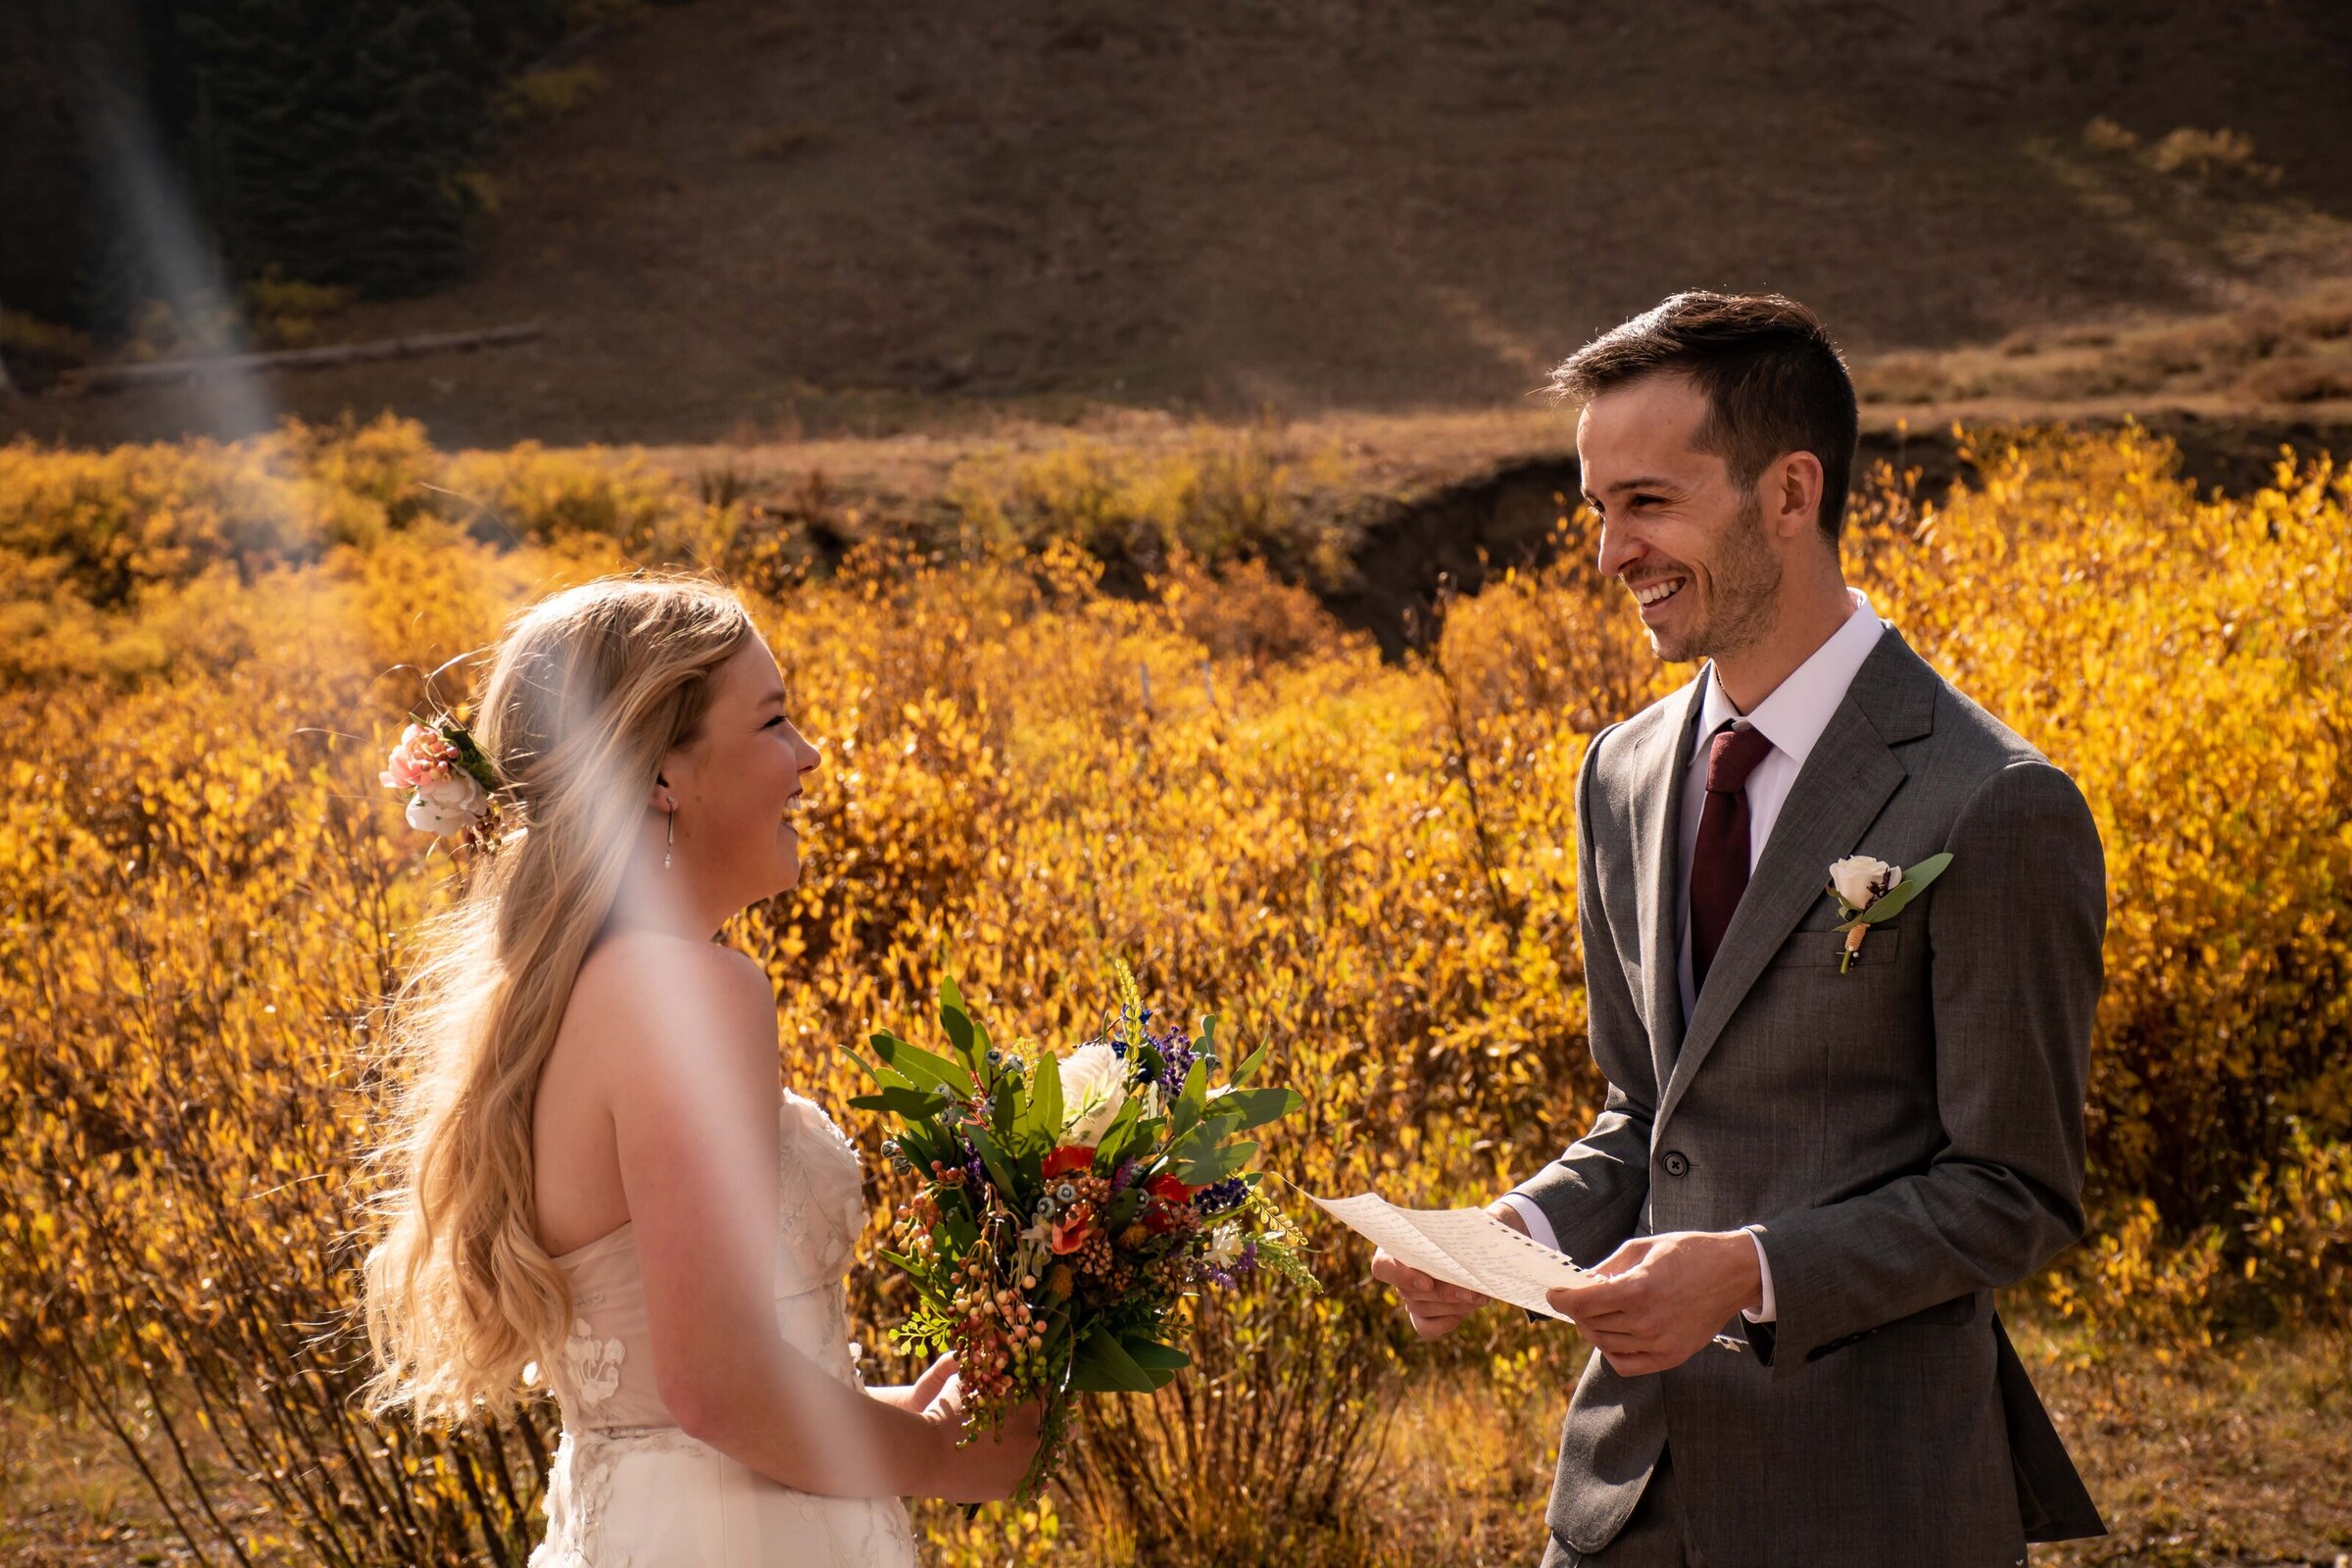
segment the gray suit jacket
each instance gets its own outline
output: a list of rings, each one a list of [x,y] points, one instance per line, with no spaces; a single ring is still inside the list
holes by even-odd
[[[1593,737],[1578,780],[1579,890],[1592,1054],[1610,1088],[1591,1132],[1518,1189],[1541,1205],[1569,1255],[1590,1265],[1635,1234],[1762,1225],[1778,1321],[1737,1325],[1754,1353],[1709,1348],[1667,1373],[1626,1379],[1592,1355],[1567,1417],[1547,1524],[1571,1547],[1594,1552],[1617,1535],[1668,1442],[1690,1530],[1715,1565],[2010,1565],[2028,1542],[2103,1534],[2100,1520],[1992,1311],[1991,1290],[2025,1278],[2081,1236],[2085,1075],[2106,918],[2103,849],[2077,786],[2024,740],[1952,687],[1888,627],[1869,656],[1791,787],[1687,1024],[1677,987],[1677,826],[1703,688],[1700,680]],[[1843,975],[1830,863],[1862,853],[1907,867],[1942,850],[1954,858],[1937,882],[1871,934]]]

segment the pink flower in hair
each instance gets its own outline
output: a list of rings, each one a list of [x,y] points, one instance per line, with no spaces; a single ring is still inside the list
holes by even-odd
[[[382,786],[397,790],[416,790],[427,784],[449,779],[460,758],[458,749],[432,728],[412,722],[406,727],[398,744],[392,751],[379,780]]]

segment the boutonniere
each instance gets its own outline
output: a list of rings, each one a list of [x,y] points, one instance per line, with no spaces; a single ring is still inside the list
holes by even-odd
[[[1869,925],[1889,919],[1944,870],[1952,858],[1949,853],[1940,853],[1905,870],[1886,862],[1865,856],[1848,857],[1831,864],[1828,891],[1837,898],[1843,923],[1834,928],[1848,935],[1839,964],[1840,974],[1847,972],[1852,956],[1859,952]]]

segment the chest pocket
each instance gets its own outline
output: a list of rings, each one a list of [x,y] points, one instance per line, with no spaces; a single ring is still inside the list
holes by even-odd
[[[1772,968],[1824,966],[1836,970],[1843,954],[1848,935],[1836,931],[1797,931],[1790,935],[1767,966]],[[1905,923],[1898,919],[1869,928],[1860,950],[1852,956],[1850,970],[1893,964],[1900,950]]]

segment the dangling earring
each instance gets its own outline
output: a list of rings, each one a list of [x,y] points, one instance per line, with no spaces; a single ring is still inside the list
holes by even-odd
[[[666,871],[671,867],[674,849],[674,837],[676,807],[673,797],[667,815],[663,867]]]

